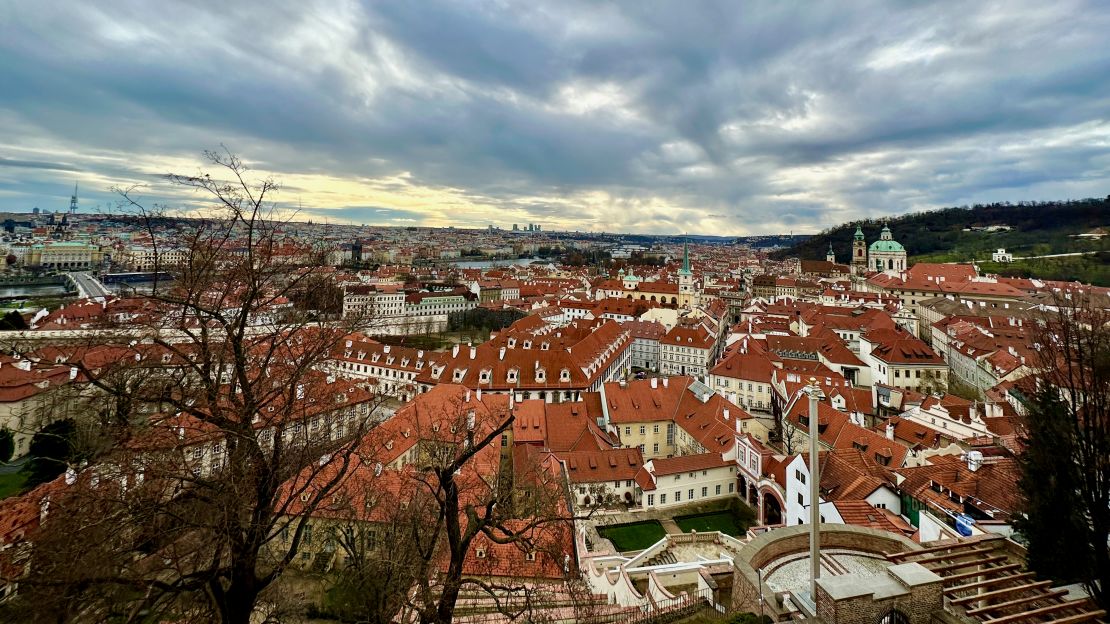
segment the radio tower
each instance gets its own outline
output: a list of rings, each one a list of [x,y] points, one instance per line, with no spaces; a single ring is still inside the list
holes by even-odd
[[[77,210],[78,206],[77,189],[77,184],[75,181],[75,186],[73,194],[71,197],[69,209],[69,214],[75,214]]]

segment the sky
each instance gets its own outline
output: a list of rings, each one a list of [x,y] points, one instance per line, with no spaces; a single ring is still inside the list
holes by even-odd
[[[270,176],[280,184],[279,207],[307,220],[381,225],[478,227],[538,223],[546,230],[742,235],[814,232],[847,221],[980,202],[1079,198],[1110,195],[1110,2],[1042,2],[723,2],[530,0],[526,2],[357,1],[275,0],[261,2],[80,0],[0,0],[0,212],[64,209],[77,182],[82,212],[118,210],[112,188],[135,186],[141,201],[182,211],[203,210],[204,198],[168,182],[164,174],[208,172],[203,151],[226,148],[246,161],[255,180]]]

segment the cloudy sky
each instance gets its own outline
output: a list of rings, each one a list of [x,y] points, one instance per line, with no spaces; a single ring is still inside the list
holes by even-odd
[[[198,198],[166,184],[161,174],[198,172],[204,150],[226,145],[261,175],[270,173],[283,184],[280,200],[312,219],[384,225],[502,225],[536,222],[552,229],[662,233],[744,234],[810,232],[851,219],[986,201],[1088,197],[1110,194],[1110,3],[1092,2],[588,2],[533,0],[522,2],[355,1],[275,0],[249,7],[247,2],[52,1],[0,0],[0,211],[65,208],[74,182],[80,182],[83,210],[108,209],[113,185],[142,184],[145,199],[188,208]]]

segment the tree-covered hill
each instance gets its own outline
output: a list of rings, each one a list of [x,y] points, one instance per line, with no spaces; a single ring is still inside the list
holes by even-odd
[[[888,223],[896,240],[904,245],[912,261],[936,261],[940,262],[989,260],[991,252],[1001,247],[1017,256],[1028,256],[1087,251],[1110,251],[1110,236],[1098,241],[1080,240],[1071,236],[1103,227],[1110,227],[1110,196],[1104,198],[1046,202],[1001,203],[947,208],[892,217],[888,220],[869,220],[842,224],[773,254],[775,258],[799,257],[805,259],[824,259],[831,241],[838,262],[849,262],[852,240],[857,224],[862,226],[868,245],[877,240],[884,222]],[[967,230],[989,226],[1008,226],[1013,229],[1006,231]]]

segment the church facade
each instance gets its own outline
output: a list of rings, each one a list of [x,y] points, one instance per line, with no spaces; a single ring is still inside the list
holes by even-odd
[[[894,240],[889,226],[884,225],[880,235],[880,239],[874,242],[868,247],[862,230],[858,225],[854,237],[852,251],[852,264],[853,272],[860,276],[871,271],[894,275],[904,272],[907,268],[907,252],[901,244]]]

